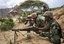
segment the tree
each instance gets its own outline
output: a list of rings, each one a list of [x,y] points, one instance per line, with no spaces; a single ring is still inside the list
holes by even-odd
[[[35,7],[37,7],[40,11],[43,6],[44,3],[48,8],[48,5],[44,2],[42,2],[38,0],[36,1],[27,0],[21,4],[20,5],[17,9],[29,9],[29,7],[32,11],[34,8]]]

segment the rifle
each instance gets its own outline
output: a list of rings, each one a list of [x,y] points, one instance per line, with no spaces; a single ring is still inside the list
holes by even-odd
[[[12,29],[12,31],[25,31],[29,32],[31,31],[38,32],[36,31],[41,30],[37,28],[39,27],[29,26],[28,27],[20,29]]]
[[[23,20],[25,25],[29,22],[29,26],[33,26],[34,22],[34,21],[31,17],[27,17],[22,19]]]
[[[18,43],[16,41],[17,37],[17,33],[15,32],[20,31],[27,31],[29,34],[30,32],[31,31],[38,32],[36,31],[41,30],[37,28],[39,27],[29,26],[28,27],[20,29],[12,29],[13,32],[14,30],[14,44]],[[32,37],[30,36],[32,35],[28,34],[27,37],[29,39]],[[23,33],[22,35],[24,36]]]

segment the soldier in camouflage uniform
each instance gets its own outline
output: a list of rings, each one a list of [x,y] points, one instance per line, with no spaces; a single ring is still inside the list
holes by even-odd
[[[48,11],[47,10],[44,14],[45,19],[47,23],[43,28],[39,28],[44,32],[39,32],[39,35],[44,37],[48,37],[50,41],[54,43],[55,44],[61,44],[61,40],[60,40],[62,36],[61,31],[61,29],[59,25],[53,18],[53,16],[52,12]]]
[[[36,14],[33,14],[33,17],[35,16],[37,17],[33,18],[34,20],[34,21],[36,25],[35,26],[39,27],[43,27],[44,25],[45,17],[43,15],[44,12],[49,10],[49,7],[45,4],[43,4],[43,10],[41,11],[37,11]]]
[[[43,27],[44,25],[45,18],[39,10],[38,13],[37,11],[35,15],[33,12],[32,17],[32,18],[34,22],[34,26],[39,27]]]
[[[45,20],[45,16],[44,18],[43,14],[50,9],[49,8],[46,4],[43,4],[43,10],[40,12],[39,10],[37,13],[36,25],[36,26],[41,27],[42,27],[46,24],[44,22]]]

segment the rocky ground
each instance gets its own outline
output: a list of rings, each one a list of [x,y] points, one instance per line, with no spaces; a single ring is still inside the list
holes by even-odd
[[[27,32],[23,31],[24,32],[19,31],[21,32],[17,32],[17,37],[18,35],[17,40],[17,44],[54,44],[52,43],[51,43],[47,37],[46,38],[42,37],[41,37],[37,34],[33,32],[31,32],[31,39],[27,39]],[[14,44],[14,32],[10,30],[9,31],[1,32],[0,33],[0,44]],[[17,24],[17,28],[24,28],[25,26],[23,23],[21,24]],[[62,44],[64,44],[63,42]]]

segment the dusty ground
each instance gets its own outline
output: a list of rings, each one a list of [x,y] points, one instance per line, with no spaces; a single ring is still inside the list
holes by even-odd
[[[18,44],[42,44],[43,43],[43,44],[53,44],[49,42],[48,39],[45,38],[43,38],[39,36],[33,32],[31,32],[32,35],[31,36],[32,38],[31,39],[27,39],[27,35],[26,34],[27,34],[27,32],[17,32],[18,35],[17,42]],[[6,32],[0,32],[0,44],[10,44],[11,41],[13,43],[14,42],[14,32],[10,30],[10,31],[6,31]],[[18,25],[18,27],[17,28],[22,28],[26,26],[24,24]],[[24,34],[22,35],[22,34]],[[24,35],[24,36],[23,36]]]
[[[33,32],[31,32],[31,36],[32,38],[31,39],[27,39],[27,34],[26,36],[27,32],[23,31],[25,32],[17,32],[17,37],[18,35],[17,40],[17,44],[54,44],[50,42],[49,42],[48,38],[41,37],[35,33]],[[0,44],[14,44],[14,32],[10,30],[11,31],[1,32],[0,33]],[[22,23],[23,24],[17,24],[17,28],[22,28],[26,26]],[[63,42],[63,44],[64,44],[64,43]]]

